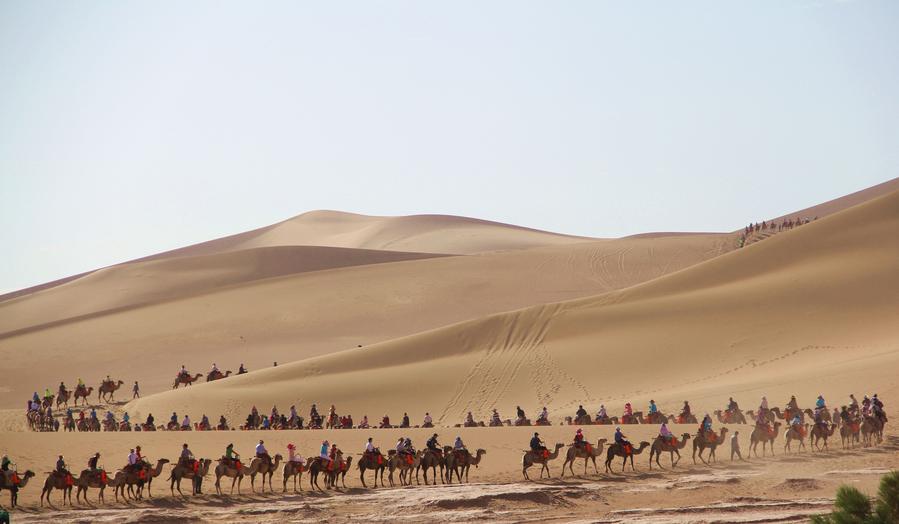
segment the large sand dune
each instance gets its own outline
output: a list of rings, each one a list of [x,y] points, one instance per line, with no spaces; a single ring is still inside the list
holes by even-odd
[[[471,256],[457,256],[379,263],[372,262],[421,256],[399,252],[340,250],[336,261],[328,258],[339,250],[326,248],[265,248],[223,254],[173,258],[119,266],[49,290],[0,304],[4,327],[21,331],[0,337],[0,355],[13,372],[8,388],[17,394],[6,399],[6,405],[18,405],[21,396],[61,380],[69,382],[80,376],[93,383],[106,373],[129,380],[140,380],[146,393],[168,388],[174,372],[183,362],[192,368],[208,369],[212,362],[234,369],[243,361],[252,369],[387,340],[497,312],[595,294],[636,284],[708,259],[734,248],[734,236],[709,234],[659,239],[620,239]],[[358,259],[368,264],[310,272],[310,253],[331,264]],[[292,271],[289,275],[270,278],[282,271]],[[297,255],[289,261],[283,254]]]
[[[493,406],[507,412],[519,403],[531,408],[546,404],[558,418],[582,402],[594,407],[600,402],[644,401],[653,396],[674,410],[679,399],[690,398],[706,410],[736,391],[747,402],[765,395],[815,394],[822,389],[847,392],[863,386],[895,394],[899,359],[899,306],[895,300],[899,293],[899,242],[899,191],[756,244],[630,288],[579,300],[543,305],[491,316],[358,349],[297,362],[182,391],[160,393],[128,405],[135,414],[174,410],[239,416],[253,404],[332,403],[356,414],[434,413],[443,423],[458,422],[467,410],[483,417]]]

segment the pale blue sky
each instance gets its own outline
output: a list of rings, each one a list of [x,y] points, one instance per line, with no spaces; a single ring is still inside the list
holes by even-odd
[[[465,215],[568,233],[609,237],[655,230],[733,230],[754,219],[778,215],[899,176],[899,2],[810,0],[675,2],[379,2],[169,2],[0,0],[0,293],[136,257],[266,225],[309,210],[324,208],[383,215],[438,213]]]

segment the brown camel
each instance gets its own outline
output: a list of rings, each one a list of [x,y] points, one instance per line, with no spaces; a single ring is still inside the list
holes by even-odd
[[[119,494],[121,490],[123,501],[127,501],[124,488],[126,484],[125,479],[127,474],[122,470],[118,470],[112,478],[110,478],[106,484],[107,487],[113,488],[116,502],[118,502]]]
[[[487,453],[485,449],[477,449],[474,457],[468,452],[457,454],[454,451],[447,455],[448,462],[447,467],[447,477],[450,484],[452,481],[452,472],[455,471],[459,482],[462,482],[461,477],[464,472],[465,482],[469,483],[469,471],[472,464],[477,468],[483,456]],[[449,462],[452,462],[452,468],[450,468]]]
[[[700,430],[694,439],[693,444],[693,460],[695,465],[697,453],[701,461],[708,465],[713,459],[717,463],[716,451],[716,447],[724,443],[726,434],[729,428],[722,427],[718,436],[713,432],[710,436],[704,431]],[[709,450],[709,462],[703,458],[702,453],[707,447]]]
[[[155,468],[145,462],[143,466],[144,474],[142,478],[139,470],[134,472],[129,472],[125,479],[129,494],[132,498],[135,496],[134,492],[136,488],[136,498],[142,499],[142,491],[145,484],[148,492],[148,497],[152,499],[151,490],[151,486],[153,479],[161,474],[164,465],[170,462],[167,458],[158,459]]]
[[[825,408],[822,408],[821,415],[821,420],[828,423],[832,422],[831,415],[829,411]],[[810,420],[814,421],[816,420],[815,413],[810,409],[803,410],[803,414],[809,417]]]
[[[209,382],[226,378],[232,374],[232,370],[228,370],[223,374],[221,371],[217,370],[209,373],[206,377],[206,382]]]
[[[442,452],[426,449],[421,459],[420,469],[423,470],[425,485],[429,485],[427,475],[428,469],[432,469],[434,485],[437,485],[437,474],[436,470],[439,466],[441,472],[440,476],[443,481],[445,478],[446,455],[451,452],[452,448],[446,446]],[[418,473],[416,470],[416,478]]]
[[[394,487],[393,474],[395,470],[399,470],[399,479],[402,486],[411,485],[412,476],[411,472],[419,466],[423,452],[419,450],[411,457],[411,462],[408,460],[407,455],[400,456],[393,450],[389,450],[388,455],[388,480],[391,486]]]
[[[863,445],[866,447],[882,442],[883,423],[877,417],[871,416],[865,416],[860,428],[862,436]]]
[[[714,412],[720,424],[746,424],[747,421],[743,413],[738,410],[733,412],[719,410],[715,410]]]
[[[625,469],[628,459],[630,459],[632,471],[635,471],[633,460],[634,455],[638,455],[642,453],[644,449],[650,446],[650,442],[642,441],[637,449],[631,448],[630,453],[627,453],[621,444],[615,443],[611,444],[607,449],[607,454],[605,464],[605,468],[606,472],[611,473],[611,464],[614,458],[618,456],[623,458],[622,473]]]
[[[680,450],[685,447],[687,442],[692,436],[688,433],[683,433],[680,441],[673,442],[669,439],[664,439],[660,436],[656,437],[652,444],[650,451],[649,461],[650,471],[652,468],[653,458],[660,469],[664,469],[659,462],[660,456],[662,452],[670,452],[671,468],[675,468],[681,457]],[[677,455],[677,460],[673,459],[675,454]]]
[[[840,428],[840,435],[843,449],[851,448],[860,443],[860,433],[861,423],[856,419],[854,419],[847,424],[842,425]]]
[[[794,440],[798,441],[799,445],[799,453],[806,447],[804,441],[806,436],[808,433],[808,428],[809,424],[806,424],[798,426],[791,424],[785,432],[785,441],[784,452],[791,451],[791,442]]]
[[[26,486],[31,478],[35,476],[34,472],[30,470],[27,470],[24,475],[19,475],[19,472],[9,471],[0,473],[0,491],[6,489],[10,491],[11,503],[11,507],[15,508],[17,504],[18,491]]]
[[[572,476],[574,476],[573,465],[576,459],[584,458],[584,475],[587,475],[587,468],[588,460],[592,462],[596,474],[598,474],[598,469],[596,465],[596,457],[601,457],[607,439],[603,438],[598,440],[597,445],[593,446],[585,442],[583,446],[576,446],[572,445],[568,447],[562,469],[561,476],[564,476],[564,472],[567,465]]]
[[[345,479],[346,474],[350,469],[353,457],[347,457],[344,461],[342,452],[338,452],[337,458],[334,462],[334,467],[325,471],[326,486],[336,489],[338,489],[337,482],[339,478],[344,488],[346,488]]]
[[[273,492],[272,483],[272,478],[274,473],[277,469],[283,457],[281,454],[276,454],[274,460],[271,464],[267,461],[261,458],[257,457],[253,459],[248,470],[245,474],[250,476],[252,492],[255,492],[255,487],[254,485],[256,473],[261,474],[262,478],[262,492],[264,493],[265,482],[267,477],[269,483],[270,491]]]
[[[782,419],[782,415],[775,414],[770,408],[766,413],[765,420],[769,425],[773,424],[778,419]],[[752,410],[747,410],[746,414],[752,422],[756,422],[759,416]],[[778,414],[780,409],[774,407]]]
[[[360,471],[360,479],[364,487],[368,488],[364,477],[366,470],[374,470],[374,487],[377,488],[378,480],[380,475],[381,487],[385,487],[383,477],[388,462],[387,458],[381,453],[379,448],[375,448],[375,453],[363,453],[361,458],[358,462],[357,466]]]
[[[561,443],[557,443],[553,452],[540,452],[532,450],[525,451],[522,461],[523,468],[522,471],[525,479],[530,481],[527,470],[535,464],[541,464],[540,478],[543,478],[543,472],[546,471],[548,477],[551,477],[550,471],[548,465],[548,461],[558,459],[559,451],[565,445]]]
[[[828,443],[827,445],[828,438],[834,434],[836,428],[836,424],[830,424],[830,428],[825,428],[818,424],[815,424],[811,430],[810,442],[813,450],[823,451],[818,444],[819,440],[823,440],[824,444],[823,448],[828,450]]]
[[[216,493],[221,496],[220,480],[223,476],[232,478],[231,494],[233,494],[235,483],[237,484],[238,494],[240,494],[240,485],[247,470],[239,461],[235,464],[226,460],[225,457],[222,457],[215,468],[214,472],[216,479],[215,483]],[[286,475],[285,477],[285,486],[286,484]]]
[[[71,498],[72,489],[74,484],[74,479],[71,474],[63,475],[56,471],[52,471],[48,476],[42,490],[40,503],[43,507],[44,496],[46,498],[48,505],[52,505],[49,497],[53,489],[61,490],[63,492],[62,499],[62,505],[65,505],[67,497],[69,505],[73,505]]]
[[[88,503],[87,493],[89,488],[95,488],[99,489],[98,502],[105,502],[104,492],[109,480],[107,473],[102,468],[95,471],[84,469],[75,481],[77,487],[76,496],[76,502],[80,502],[80,498],[83,494],[85,503]]]
[[[212,461],[211,459],[200,459],[196,472],[192,467],[186,466],[180,463],[173,467],[169,478],[171,481],[170,489],[173,496],[176,486],[182,498],[184,495],[180,488],[181,479],[190,479],[192,482],[192,494],[199,494],[200,490],[200,480],[207,475],[209,467]]]
[[[61,390],[56,398],[56,408],[59,409],[60,405],[64,405],[67,409],[68,405],[68,401],[72,396],[72,392],[67,390]]]
[[[172,389],[177,389],[181,384],[190,385],[194,382],[199,380],[202,376],[201,372],[193,376],[183,374],[179,374],[176,378]]]
[[[302,491],[301,482],[302,473],[306,470],[306,464],[295,461],[287,461],[284,465],[282,476],[283,476],[283,492],[286,492],[287,481],[293,476],[294,488],[294,492],[297,492],[297,487],[299,482],[299,490]],[[364,485],[364,478],[363,483]]]
[[[87,400],[89,396],[93,391],[93,387],[80,386],[75,389],[74,394],[74,403],[77,407],[79,398],[81,398],[85,407],[87,404]]]
[[[751,451],[754,452],[757,458],[757,446],[760,442],[763,447],[763,456],[764,458],[766,445],[770,445],[773,457],[774,453],[773,443],[782,424],[778,421],[775,421],[772,429],[768,429],[767,427],[756,425],[750,437],[751,442],[750,447]]]
[[[103,381],[98,390],[98,402],[103,400],[110,402],[114,400],[114,395],[115,391],[119,389],[124,383],[121,379],[117,381]]]

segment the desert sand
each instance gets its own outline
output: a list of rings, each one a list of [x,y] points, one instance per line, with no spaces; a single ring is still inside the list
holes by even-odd
[[[827,452],[783,455],[783,437],[777,438],[776,456],[731,463],[727,444],[719,449],[717,465],[693,464],[689,444],[677,468],[649,472],[646,454],[636,457],[637,472],[611,473],[575,466],[576,479],[558,480],[562,460],[552,463],[553,481],[523,482],[519,461],[533,428],[455,428],[468,412],[483,421],[495,407],[507,419],[520,404],[532,418],[545,405],[554,425],[537,429],[548,443],[570,443],[574,428],[560,424],[582,404],[592,415],[602,403],[616,416],[626,401],[643,410],[653,398],[664,413],[676,413],[685,399],[701,414],[724,408],[729,395],[753,410],[764,394],[779,407],[794,393],[806,408],[822,393],[832,408],[848,402],[848,394],[878,393],[894,418],[899,394],[899,185],[896,180],[788,216],[819,216],[817,220],[738,250],[736,233],[650,234],[618,239],[584,239],[459,217],[429,216],[390,218],[317,211],[265,228],[106,268],[63,282],[7,295],[0,305],[0,352],[5,372],[0,420],[0,450],[40,474],[20,495],[19,521],[76,520],[130,521],[180,519],[275,521],[438,520],[633,522],[798,522],[829,507],[835,488],[844,481],[872,490],[881,472],[899,466],[897,433],[888,425],[886,442],[876,447],[842,451],[837,437]],[[488,450],[470,485],[365,490],[354,467],[341,494],[248,494],[224,498],[212,495],[214,478],[207,478],[202,498],[171,498],[164,478],[153,484],[154,502],[117,503],[65,512],[38,507],[39,485],[59,452],[80,468],[93,451],[100,451],[109,470],[123,466],[128,448],[139,442],[150,457],[174,459],[183,441],[199,456],[217,458],[229,441],[247,456],[260,437],[274,453],[293,441],[306,456],[325,438],[356,454],[370,434],[385,449],[402,433],[421,446],[429,430],[376,430],[153,433],[28,433],[20,407],[33,391],[82,378],[94,387],[105,374],[126,382],[110,409],[141,420],[152,412],[161,424],[173,411],[239,423],[254,404],[262,412],[295,404],[305,416],[311,402],[375,422],[387,413],[395,424],[406,411],[417,425],[429,411],[445,444],[461,434],[470,448]],[[171,383],[180,364],[204,374],[214,361],[224,370],[246,363],[251,373],[171,391]],[[659,428],[644,424],[624,428],[633,441],[651,440]],[[587,439],[612,438],[613,426],[587,426]],[[144,397],[130,402],[129,384],[140,379]],[[751,426],[728,426],[739,432],[745,456]],[[695,433],[695,426],[674,425],[674,433]]]

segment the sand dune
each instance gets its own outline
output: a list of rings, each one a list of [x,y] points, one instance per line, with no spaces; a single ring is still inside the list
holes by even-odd
[[[80,376],[92,382],[107,374],[141,382],[146,393],[169,388],[173,370],[183,362],[192,368],[207,368],[214,361],[234,369],[243,361],[252,369],[387,340],[497,312],[596,294],[633,285],[686,267],[734,249],[734,235],[690,235],[682,238],[611,240],[471,256],[458,256],[364,265],[301,273],[259,280],[278,271],[310,269],[301,257],[293,265],[274,255],[291,248],[270,248],[262,258],[258,250],[130,264],[2,305],[4,327],[43,324],[41,328],[0,339],[0,354],[14,374],[7,387],[14,393],[5,405],[19,405],[17,397],[30,395],[35,386],[45,387]],[[364,261],[417,254],[346,251],[337,255],[356,254]],[[82,317],[54,326],[52,320],[79,311]],[[157,302],[141,307],[122,308],[152,299]],[[322,247],[316,253],[330,256],[335,252]],[[305,257],[313,248],[297,248]],[[134,370],[135,361],[141,363],[140,373]]]
[[[81,318],[88,318],[149,304],[179,299],[268,278],[346,267],[435,257],[440,255],[386,251],[308,246],[281,246],[256,248],[213,254],[157,259],[118,265],[96,271],[76,280],[39,292],[0,303],[0,337]]]
[[[671,411],[681,398],[690,398],[702,409],[717,408],[730,393],[739,392],[744,403],[756,401],[762,394],[787,396],[791,392],[812,398],[823,388],[844,394],[861,386],[880,389],[881,394],[897,393],[896,367],[899,362],[899,312],[895,297],[899,295],[899,242],[899,191],[759,243],[630,288],[579,300],[543,305],[491,316],[354,350],[297,362],[182,391],[161,393],[129,404],[128,409],[139,415],[166,410],[242,413],[252,405],[329,402],[355,413],[432,412],[444,423],[459,421],[467,410],[483,417],[492,406],[507,412],[517,404],[548,406],[558,418],[583,402],[594,408],[599,402],[646,401],[652,395]]]

